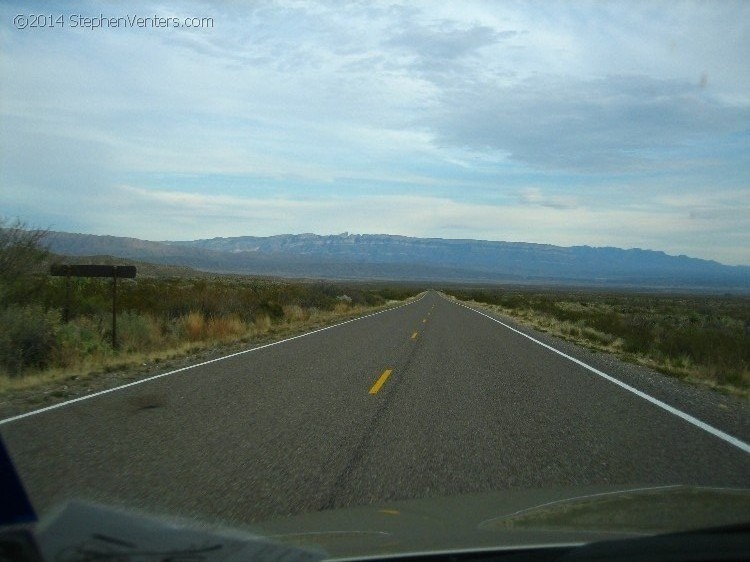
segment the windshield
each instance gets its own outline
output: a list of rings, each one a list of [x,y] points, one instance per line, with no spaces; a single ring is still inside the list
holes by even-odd
[[[8,2],[0,4],[0,432],[39,517],[72,500],[251,530],[266,537],[344,554],[367,542],[369,552],[579,541],[718,526],[750,521],[750,226],[750,4],[743,2],[321,2],[313,1],[70,3]]]

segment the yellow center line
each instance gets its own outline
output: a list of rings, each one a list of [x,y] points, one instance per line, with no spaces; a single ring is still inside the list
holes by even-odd
[[[417,338],[418,332],[414,332],[411,337],[412,340],[415,340]]]
[[[388,369],[383,372],[383,373],[369,391],[371,395],[377,394],[380,389],[392,373],[392,370]]]

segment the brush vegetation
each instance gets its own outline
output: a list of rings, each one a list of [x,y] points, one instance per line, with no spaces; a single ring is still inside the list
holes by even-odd
[[[750,300],[747,296],[638,294],[630,292],[617,293],[546,291],[528,289],[450,290],[445,292],[464,301],[514,318],[523,324],[585,346],[593,350],[610,352],[632,362],[643,364],[667,374],[691,381],[707,384],[746,396],[750,394]]]
[[[0,275],[0,391],[34,387],[73,375],[79,377],[182,356],[223,345],[267,340],[355,316],[412,296],[418,290],[381,285],[361,286],[318,282],[296,282],[248,277],[197,274],[193,277],[155,277],[118,280],[117,350],[112,348],[111,279],[53,277],[44,272],[55,259],[42,247],[43,233],[26,229],[18,222],[0,224],[0,264],[7,265]]]
[[[326,283],[302,283],[244,278],[118,280],[117,351],[111,346],[111,279],[49,278],[35,280],[34,294],[4,305],[0,311],[0,376],[11,378],[55,368],[75,369],[85,365],[105,365],[111,362],[122,362],[129,354],[140,357],[149,353],[160,354],[182,348],[241,340],[246,342],[275,333],[283,333],[302,325],[318,325],[337,318],[352,316],[406,297],[413,293],[387,288],[366,290]],[[64,322],[66,308],[69,319]]]

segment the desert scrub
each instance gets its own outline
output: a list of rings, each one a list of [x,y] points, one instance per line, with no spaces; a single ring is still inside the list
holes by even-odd
[[[750,392],[750,298],[744,296],[639,294],[632,292],[613,293],[577,291],[542,291],[511,289],[448,291],[451,295],[462,300],[471,301],[515,318],[526,324],[591,348],[615,353],[625,359],[646,364],[670,375],[744,393]]]
[[[179,332],[183,337],[185,339],[191,342],[199,341],[205,337],[206,331],[206,323],[203,313],[194,311],[179,319],[177,323],[179,327]]]
[[[56,334],[57,338],[57,344],[52,353],[52,365],[64,368],[72,367],[81,363],[84,359],[94,357],[99,358],[113,354],[112,353],[110,340],[106,340],[103,325],[103,319],[79,318],[72,322],[62,324]]]
[[[29,369],[43,369],[49,365],[53,352],[57,345],[57,333],[61,323],[59,311],[45,311],[38,305],[26,305],[24,306],[9,306],[0,312],[0,367],[10,376],[19,376]]]
[[[161,326],[157,319],[150,315],[142,315],[131,312],[125,312],[117,315],[117,339],[123,351],[145,351],[157,349],[167,343]]]
[[[272,324],[271,318],[266,314],[262,314],[255,318],[253,323],[256,333],[260,334],[264,334],[268,332],[271,328]]]
[[[310,317],[310,311],[296,304],[286,305],[283,308],[283,313],[284,319],[287,323],[291,323],[308,320]]]
[[[227,341],[225,340],[235,339],[244,334],[248,331],[248,326],[237,314],[228,314],[225,316],[210,317],[207,324],[206,335],[207,339],[212,340]]]
[[[111,346],[111,281],[93,278],[69,279],[37,275],[34,285],[36,302],[16,302],[0,301],[0,375],[6,378],[37,377],[48,371],[81,372],[85,370],[107,370],[129,362],[140,364],[149,357],[188,353],[209,346],[234,342],[246,342],[273,334],[281,334],[360,313],[388,302],[384,295],[405,297],[418,293],[416,289],[396,289],[382,285],[370,287],[347,287],[334,284],[279,281],[236,276],[217,276],[213,278],[166,278],[124,279],[118,287],[117,350]],[[62,322],[63,310],[67,310],[68,322]]]

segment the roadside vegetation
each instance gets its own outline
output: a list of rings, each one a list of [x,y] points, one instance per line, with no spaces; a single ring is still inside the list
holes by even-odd
[[[694,294],[690,295],[647,294],[631,292],[562,291],[562,290],[507,289],[447,290],[446,293],[470,304],[512,317],[520,323],[585,346],[592,350],[612,353],[626,360],[648,366],[666,374],[746,396],[750,396],[750,298],[742,296]]]
[[[0,316],[0,396],[16,390],[40,387],[58,381],[84,378],[118,370],[160,362],[226,346],[264,341],[332,323],[392,304],[418,293],[415,288],[263,279],[250,277],[197,274],[192,277],[154,277],[118,280],[117,350],[112,348],[111,279],[51,277],[48,265],[61,258],[50,255],[42,246],[44,233],[26,229],[23,224],[4,221],[0,225]]]

